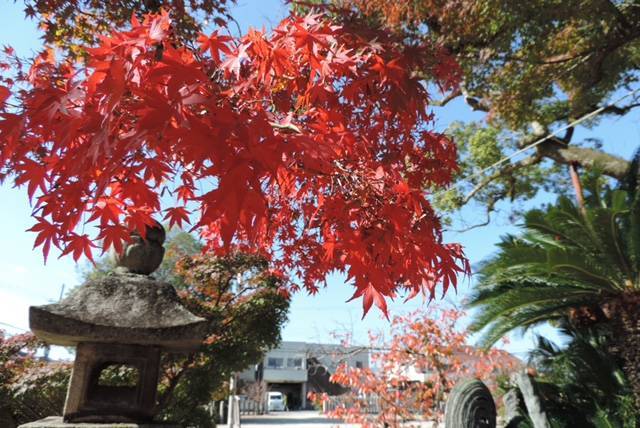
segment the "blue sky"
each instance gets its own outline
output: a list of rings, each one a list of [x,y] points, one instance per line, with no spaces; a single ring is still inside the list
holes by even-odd
[[[25,231],[33,224],[25,189],[14,189],[8,181],[0,189],[0,259],[0,327],[15,332],[28,327],[28,306],[42,304],[57,300],[64,283],[67,289],[79,283],[78,268],[69,256],[59,260],[52,254],[45,267],[40,250],[32,250],[34,235]],[[362,308],[359,301],[345,303],[354,291],[339,275],[331,275],[328,280],[328,287],[312,297],[300,292],[293,297],[289,322],[283,332],[283,340],[318,341],[332,341],[332,331],[348,331],[357,342],[365,343],[368,330],[388,330],[388,323],[374,310],[361,321]],[[640,142],[640,113],[636,110],[622,119],[605,121],[593,130],[578,129],[576,138],[595,137],[604,139],[604,149],[628,159]],[[11,45],[23,57],[39,49],[40,43],[34,22],[23,19],[22,4],[7,0],[0,0],[0,45]],[[503,216],[493,221],[489,226],[460,234],[450,233],[446,236],[448,241],[461,242],[472,264],[476,264],[496,250],[494,246],[502,234],[516,231],[515,225]],[[250,26],[271,28],[287,13],[287,7],[278,0],[239,0],[232,13],[244,31]],[[454,120],[481,120],[483,115],[471,112],[460,100],[436,111],[436,129],[442,131]],[[515,335],[507,349],[521,356],[531,345],[531,334],[521,338]],[[407,303],[392,302],[390,306],[391,314],[414,310],[422,306],[422,302],[417,298]],[[471,225],[483,218],[483,213],[477,207],[469,206],[462,211],[461,217]],[[451,290],[446,299],[456,304],[468,293],[471,281],[465,280],[459,286],[457,293]],[[542,328],[541,333],[553,337],[551,328]],[[544,195],[536,199],[535,203],[553,199]],[[7,323],[19,328],[6,327]]]

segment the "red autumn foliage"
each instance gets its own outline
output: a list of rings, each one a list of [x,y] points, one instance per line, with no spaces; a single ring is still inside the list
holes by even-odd
[[[458,380],[471,377],[479,378],[488,384],[491,389],[495,389],[497,378],[521,367],[522,363],[516,358],[505,352],[497,349],[486,351],[467,345],[468,333],[460,329],[459,321],[464,314],[456,309],[440,310],[432,306],[428,311],[417,311],[393,318],[391,336],[387,339],[381,336],[371,335],[369,348],[371,352],[371,368],[355,368],[342,363],[331,377],[331,381],[349,389],[347,394],[332,398],[326,395],[311,393],[310,398],[325,409],[328,416],[367,427],[389,427],[412,426],[408,421],[441,421],[448,394]]]
[[[62,410],[69,376],[71,369],[71,364],[63,362],[52,362],[36,357],[36,350],[44,344],[31,333],[10,336],[4,331],[0,329],[0,427],[13,427],[54,414],[59,414]]]
[[[445,290],[470,269],[459,245],[443,243],[439,221],[424,191],[448,185],[457,167],[455,145],[445,136],[430,130],[426,88],[412,70],[431,72],[444,90],[450,89],[453,67],[433,45],[408,48],[388,34],[335,26],[321,15],[290,16],[269,33],[253,30],[238,39],[216,33],[199,36],[199,51],[190,50],[174,37],[168,12],[139,21],[133,18],[130,31],[114,32],[88,51],[86,64],[55,60],[50,50],[39,55],[26,71],[18,59],[9,54],[3,68],[9,72],[0,82],[0,180],[11,176],[16,184],[24,184],[34,205],[36,246],[41,246],[46,258],[52,246],[77,259],[84,254],[90,258],[94,247],[120,250],[130,228],[142,233],[155,216],[162,216],[172,224],[192,223],[205,239],[209,249],[221,253],[234,249],[259,252],[271,260],[274,271],[301,278],[312,293],[332,269],[346,272],[356,287],[354,298],[362,296],[365,314],[374,303],[386,314],[385,299],[401,291],[434,295],[437,283]],[[87,224],[98,227],[95,235],[84,231]],[[442,64],[446,64],[450,73],[443,73]]]

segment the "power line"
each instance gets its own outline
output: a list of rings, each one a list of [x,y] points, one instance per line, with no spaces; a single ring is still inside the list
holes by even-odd
[[[30,330],[22,328],[8,323],[2,322],[0,322],[0,326],[1,325],[15,329],[26,332],[27,332]]]
[[[614,106],[621,101],[637,93],[640,89],[639,87],[633,90],[628,92],[614,101],[604,106],[600,107],[564,126],[554,131],[549,133],[545,136],[505,157],[497,161],[491,165],[458,181],[448,188],[435,193],[433,196],[437,197],[447,193],[455,189],[461,185],[463,181],[467,181],[477,177],[484,176],[485,173],[508,161],[514,157],[527,151],[558,135],[558,134],[583,122],[601,113],[605,110]]]

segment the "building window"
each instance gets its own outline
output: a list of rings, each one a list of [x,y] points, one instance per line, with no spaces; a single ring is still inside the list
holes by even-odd
[[[280,369],[284,367],[284,359],[282,358],[269,357],[267,363],[267,367],[271,369]]]
[[[356,368],[361,369],[363,368],[363,363],[360,361],[356,361],[355,366]]]
[[[302,358],[288,358],[287,363],[287,368],[292,369],[302,369]]]

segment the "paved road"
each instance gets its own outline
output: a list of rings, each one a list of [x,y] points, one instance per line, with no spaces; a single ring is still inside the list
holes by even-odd
[[[339,421],[329,419],[320,414],[316,411],[294,411],[292,412],[273,412],[268,415],[254,416],[242,416],[241,422],[243,428],[261,428],[271,426],[271,427],[298,428],[331,428],[335,427],[344,428],[360,428],[360,425],[340,423]],[[406,426],[428,428],[434,428],[433,424],[429,422],[408,422]]]
[[[349,428],[354,428],[358,425],[339,423],[339,421],[331,420],[321,415],[316,411],[293,411],[291,412],[273,412],[268,415],[252,416],[242,416],[241,420],[242,428],[259,428],[267,426],[281,426],[287,428],[328,428],[332,427]]]

